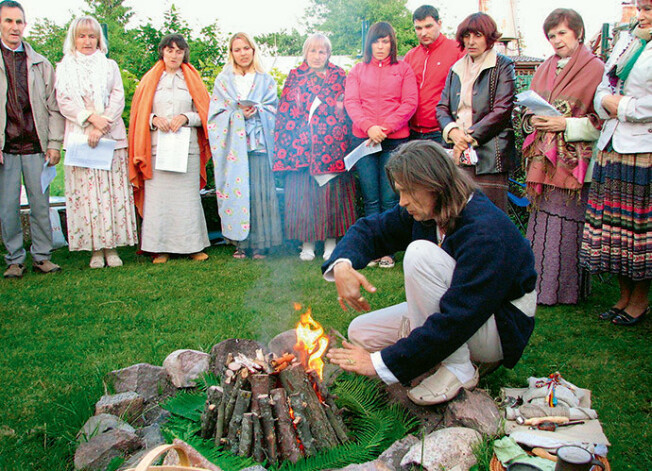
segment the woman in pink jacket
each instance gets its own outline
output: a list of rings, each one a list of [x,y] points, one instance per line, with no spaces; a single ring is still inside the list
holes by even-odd
[[[346,110],[353,122],[352,149],[367,141],[367,145],[378,144],[382,145],[382,150],[368,155],[359,160],[356,165],[362,190],[366,217],[392,208],[398,203],[398,199],[387,178],[384,168],[393,150],[408,140],[409,134],[408,122],[416,110],[418,99],[418,91],[415,77],[410,65],[397,59],[397,45],[395,31],[389,23],[379,22],[371,26],[366,39],[363,62],[356,64],[347,77],[344,102]],[[389,268],[394,266],[393,256],[387,255],[369,265],[379,263],[380,267]]]

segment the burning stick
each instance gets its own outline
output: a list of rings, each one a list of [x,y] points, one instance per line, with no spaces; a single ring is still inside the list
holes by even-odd
[[[302,455],[298,444],[294,428],[290,416],[287,398],[284,388],[278,388],[272,390],[270,394],[273,404],[273,410],[277,420],[278,440],[280,447],[281,455],[283,459],[296,463]]]
[[[300,395],[302,402],[305,402],[309,421],[313,437],[315,436],[319,450],[337,447],[339,443],[336,434],[329,422],[325,411],[318,397],[301,365],[297,364],[290,367],[282,371],[279,375],[282,385],[290,395],[296,393]]]
[[[295,355],[290,353],[285,353],[280,357],[276,359],[271,362],[276,372],[281,371],[291,364],[291,362],[295,359]]]
[[[299,394],[293,394],[289,396],[292,409],[294,415],[294,419],[293,421],[296,427],[298,436],[303,445],[306,456],[313,456],[316,452],[316,445],[310,429],[304,405]]]

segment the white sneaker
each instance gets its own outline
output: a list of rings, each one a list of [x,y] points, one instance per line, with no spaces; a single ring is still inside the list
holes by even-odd
[[[335,248],[336,244],[336,239],[332,238],[329,238],[325,240],[324,247],[323,259],[325,260],[329,260]]]
[[[314,250],[302,250],[299,255],[299,258],[303,261],[312,261],[315,259],[315,255]]]
[[[408,393],[408,398],[417,405],[434,405],[443,403],[449,401],[458,395],[461,389],[473,390],[477,386],[479,379],[479,375],[476,367],[473,378],[463,384],[450,370],[448,370],[443,364],[434,374],[424,379],[420,384],[413,388]]]
[[[313,261],[315,258],[315,244],[311,242],[303,242],[302,247],[302,249],[299,256],[302,261]]]

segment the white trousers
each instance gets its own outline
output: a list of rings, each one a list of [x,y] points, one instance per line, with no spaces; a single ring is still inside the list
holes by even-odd
[[[436,244],[425,240],[418,240],[411,243],[406,250],[404,261],[404,272],[406,296],[407,302],[392,306],[359,316],[351,322],[348,332],[351,341],[371,352],[378,351],[393,344],[412,330],[423,325],[428,317],[434,313],[438,313],[440,300],[450,286],[456,264],[455,260]],[[483,363],[497,362],[503,359],[503,354],[499,334],[493,314],[471,338],[448,357],[441,362],[452,370],[469,370],[472,361]],[[533,316],[536,306],[536,293],[532,291],[513,303],[529,316]]]

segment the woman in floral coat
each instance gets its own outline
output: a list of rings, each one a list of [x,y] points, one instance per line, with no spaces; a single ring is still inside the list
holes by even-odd
[[[273,133],[277,102],[276,85],[273,78],[263,70],[259,57],[259,51],[253,39],[247,33],[236,33],[231,39],[229,45],[229,63],[216,79],[209,109],[208,128],[210,144],[215,166],[216,192],[223,236],[236,243],[237,247],[234,257],[240,259],[251,256],[255,259],[264,258],[267,249],[282,244],[282,232],[275,186],[271,165],[271,155],[274,149]]]
[[[337,237],[341,237],[356,220],[354,201],[354,181],[345,168],[343,158],[347,154],[350,124],[344,111],[343,98],[346,75],[343,69],[329,62],[331,51],[330,41],[323,34],[314,34],[305,41],[303,48],[304,62],[289,74],[282,93],[276,122],[274,171],[283,173],[285,180],[285,224],[286,238],[302,241],[301,260],[310,261],[315,258],[315,241],[324,241],[324,259],[328,260],[335,246]]]

